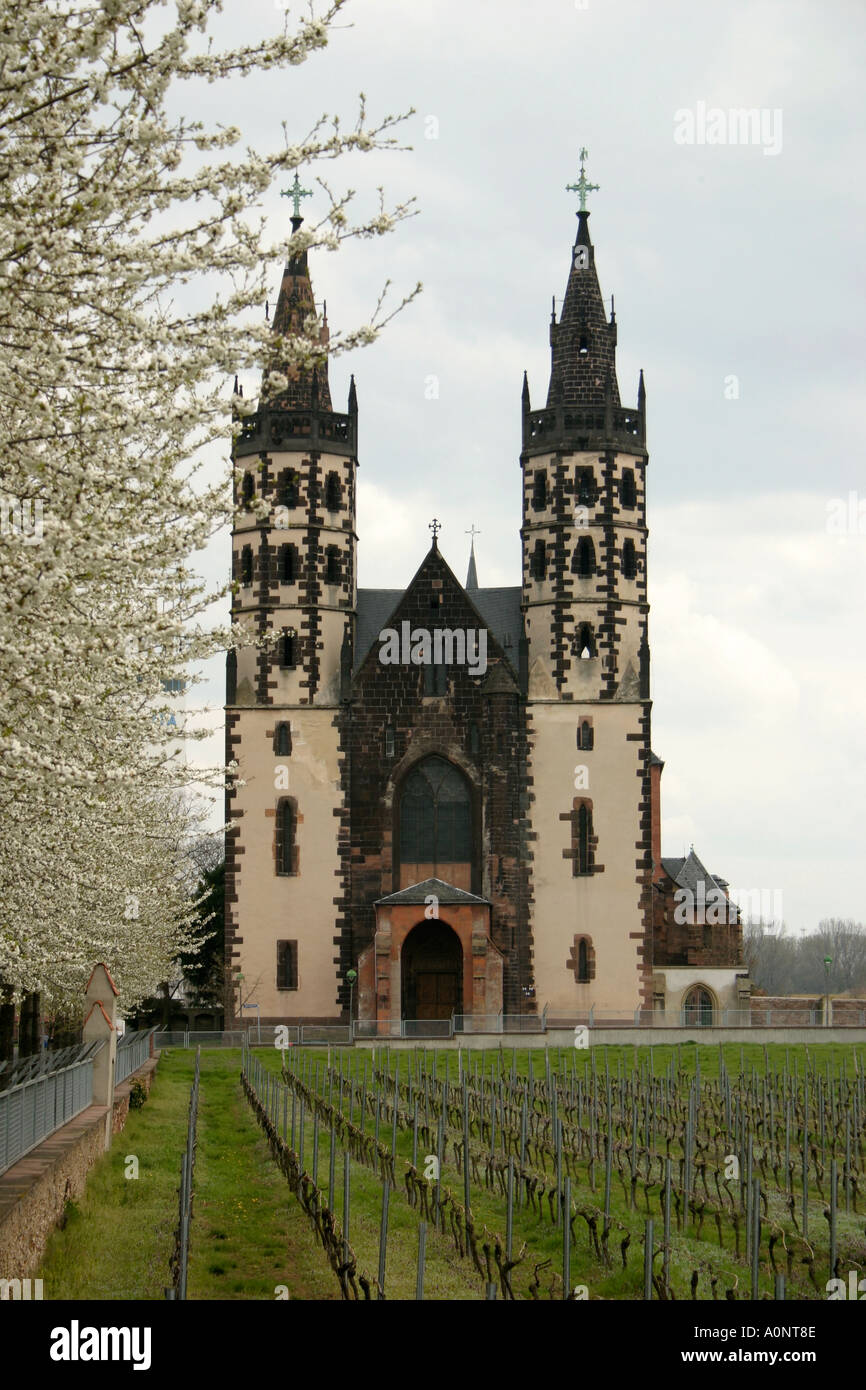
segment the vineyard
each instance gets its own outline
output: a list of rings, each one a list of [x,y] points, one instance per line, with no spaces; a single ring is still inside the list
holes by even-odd
[[[461,1265],[462,1290],[447,1297],[523,1299],[826,1299],[828,1280],[866,1273],[863,1202],[864,1052],[853,1047],[712,1049],[685,1044],[673,1047],[468,1051],[357,1049],[325,1057],[320,1049],[243,1052],[242,1083],[275,1158],[316,1234],[345,1298],[425,1297],[425,1272],[434,1256]],[[399,1251],[388,1246],[397,1205],[402,1209]],[[385,1272],[400,1267],[402,1294],[395,1293]],[[412,1289],[406,1286],[411,1247]]]

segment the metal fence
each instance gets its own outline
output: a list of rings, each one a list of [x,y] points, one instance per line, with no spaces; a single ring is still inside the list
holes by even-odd
[[[156,1030],[151,1029],[128,1032],[118,1041],[116,1054],[115,1073],[115,1085],[118,1085],[145,1063],[150,1054],[150,1040]]]
[[[195,1073],[190,1095],[186,1148],[181,1160],[181,1172],[179,1192],[179,1219],[175,1234],[175,1247],[169,1262],[172,1278],[172,1285],[164,1290],[166,1299],[186,1300],[189,1250],[189,1238],[193,1199],[193,1175],[195,1161],[197,1118],[200,1078],[200,1047],[196,1053]]]
[[[20,1060],[0,1063],[0,1090],[4,1090],[38,1077],[61,1070],[92,1055],[95,1043],[84,1043],[57,1050],[42,1049],[37,1053]]]
[[[188,1048],[192,1046],[210,1048],[226,1047],[231,1048],[242,1047],[244,1036],[244,1030],[226,1031],[158,1030],[154,1034],[154,1047],[158,1050],[169,1047]]]
[[[93,1060],[102,1043],[89,1044],[86,1058],[48,1074],[39,1076],[0,1092],[0,1174],[5,1171],[59,1128],[77,1116],[92,1103]]]
[[[487,1016],[479,1015],[455,1015],[453,1019],[453,1029],[455,1034],[485,1033],[500,1034],[526,1033],[531,1034],[543,1033],[546,1029],[542,1018],[535,1015],[512,1015],[500,1014]]]

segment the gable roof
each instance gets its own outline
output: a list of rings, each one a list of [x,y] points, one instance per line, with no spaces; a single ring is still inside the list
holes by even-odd
[[[695,894],[699,882],[716,885],[723,888],[727,886],[727,881],[710,874],[692,848],[688,856],[668,858],[662,856],[661,865],[670,878],[674,880],[679,887],[686,889]]]
[[[474,606],[515,670],[518,665],[518,645],[522,633],[521,586],[473,589],[467,599]],[[358,589],[357,594],[357,619],[356,624],[354,672],[358,671],[374,643],[410,587],[405,590],[391,589]]]
[[[433,877],[377,900],[376,905],[411,904],[424,904],[429,896],[435,896],[440,903],[490,905],[487,899],[474,895],[456,887],[436,877]]]

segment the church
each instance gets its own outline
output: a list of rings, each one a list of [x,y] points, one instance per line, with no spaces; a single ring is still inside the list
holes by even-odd
[[[324,315],[318,360],[308,369],[281,363],[279,344],[316,311],[306,251],[286,264],[273,317],[274,347],[257,403],[245,402],[233,448],[236,510],[232,537],[233,617],[264,641],[228,652],[226,684],[226,761],[237,763],[240,782],[228,791],[226,806],[226,1027],[257,1014],[262,1023],[329,1024],[356,1021],[359,1034],[420,1036],[437,1019],[465,1031],[529,1025],[528,1015],[557,1020],[652,1018],[683,1009],[689,1022],[705,1023],[748,1000],[737,912],[718,925],[678,906],[698,886],[727,891],[693,853],[677,861],[661,857],[660,759],[652,752],[647,580],[647,404],[642,372],[633,405],[622,404],[616,370],[617,323],[602,297],[590,233],[582,152],[577,225],[560,312],[549,321],[550,371],[544,403],[535,402],[524,374],[518,463],[522,474],[522,571],[512,587],[482,587],[473,546],[462,583],[439,552],[437,520],[407,588],[359,589],[356,519],[359,406],[353,377],[343,412],[332,406]],[[302,225],[297,177],[292,232]]]

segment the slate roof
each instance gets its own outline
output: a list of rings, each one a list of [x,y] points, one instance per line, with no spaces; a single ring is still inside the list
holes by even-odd
[[[433,877],[377,900],[377,905],[412,904],[423,904],[428,896],[435,896],[440,903],[461,904],[471,903],[489,905],[489,900],[477,896],[455,887],[436,877]]]
[[[727,886],[726,881],[709,873],[692,848],[687,857],[661,858],[663,870],[682,888],[688,889],[692,894],[696,894],[698,882],[715,884],[721,887]]]
[[[514,668],[518,666],[518,645],[522,630],[520,586],[473,589],[469,596],[495,638],[505,650],[506,655]],[[354,670],[358,670],[406,591],[401,589],[359,589],[357,596],[357,613]],[[510,645],[506,646],[506,638],[510,639]]]

